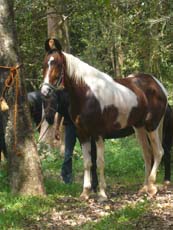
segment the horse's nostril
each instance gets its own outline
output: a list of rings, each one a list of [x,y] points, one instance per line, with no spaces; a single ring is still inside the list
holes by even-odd
[[[51,96],[52,92],[51,88],[48,88],[48,92],[47,96]]]

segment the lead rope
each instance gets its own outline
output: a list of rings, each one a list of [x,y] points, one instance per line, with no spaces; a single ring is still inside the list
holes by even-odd
[[[0,66],[0,68],[7,69],[11,70],[10,71],[10,73],[8,77],[5,82],[5,85],[3,89],[1,97],[3,98],[7,89],[8,88],[12,87],[14,84],[14,80],[15,82],[15,96],[14,113],[14,118],[13,116],[14,123],[13,128],[14,126],[14,150],[17,156],[22,154],[18,151],[17,150],[17,141],[18,143],[17,134],[17,122],[18,106],[19,87],[19,74],[18,70],[21,66],[22,65],[18,65],[15,67]]]
[[[18,104],[19,88],[19,76],[18,71],[16,68],[16,72],[15,85],[15,99],[14,114],[14,147],[16,154],[17,155],[21,155],[21,153],[17,151],[17,144],[18,140],[17,133],[17,122],[18,108]]]

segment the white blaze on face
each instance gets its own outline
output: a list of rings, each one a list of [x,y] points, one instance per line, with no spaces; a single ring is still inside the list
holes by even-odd
[[[49,83],[49,76],[51,68],[51,62],[55,59],[53,58],[55,57],[51,56],[48,61],[48,67],[45,78],[44,79],[43,86],[41,88],[41,93],[45,96],[47,96],[49,91],[49,86],[48,85],[44,85],[44,83],[50,84]]]

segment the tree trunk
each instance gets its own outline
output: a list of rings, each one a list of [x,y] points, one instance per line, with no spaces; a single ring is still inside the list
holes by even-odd
[[[48,33],[48,37],[57,38],[60,42],[62,46],[64,51],[68,52],[70,51],[70,47],[69,36],[68,31],[67,20],[65,20],[65,16],[63,14],[63,3],[61,0],[57,0],[57,4],[58,8],[49,7],[47,11],[47,21]],[[65,131],[63,126],[62,128],[62,124],[61,122],[60,135],[60,141],[58,142],[54,141],[56,122],[57,118],[55,118],[54,126],[53,124],[51,127],[45,119],[44,120],[41,126],[40,132],[39,141],[45,142],[53,147],[54,143],[56,147],[59,147],[60,153],[62,156],[64,153],[64,148],[65,150],[64,141],[64,133]],[[53,144],[52,142],[53,139]]]
[[[124,60],[124,56],[123,51],[120,43],[118,46],[117,44],[116,51],[116,76],[119,77],[123,77],[122,70],[123,70]]]
[[[63,3],[61,0],[57,0],[57,3],[58,9],[54,7],[49,7],[47,11],[47,17],[48,33],[48,37],[57,38],[60,42],[62,46],[64,51],[69,52],[70,50],[70,46],[68,29],[67,22],[67,18],[63,13]]]
[[[23,68],[17,70],[15,69],[16,74],[14,74],[14,84],[9,88],[7,97],[7,101],[10,108],[8,115],[8,120],[6,130],[6,139],[8,154],[9,173],[10,183],[12,193],[30,195],[40,195],[45,193],[44,189],[39,157],[37,151],[36,145],[34,141],[30,115],[28,107],[27,99],[26,95],[25,84]],[[0,57],[1,65],[7,66],[11,66],[16,67],[19,63],[19,56],[17,52],[16,46],[17,42],[16,35],[14,29],[13,0],[0,0],[0,7],[1,5],[0,16],[1,20],[0,21]],[[9,75],[10,70],[5,70],[4,80],[5,79],[5,75]]]

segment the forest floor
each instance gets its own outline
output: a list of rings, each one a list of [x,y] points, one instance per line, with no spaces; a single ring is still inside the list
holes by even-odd
[[[6,164],[1,166],[0,177],[0,230],[92,230],[173,230],[173,184],[169,185],[167,190],[163,190],[162,183],[164,172],[164,168],[161,166],[158,171],[157,178],[157,182],[159,187],[158,192],[155,197],[150,198],[146,195],[138,195],[138,191],[143,183],[144,165],[134,138],[126,138],[116,141],[116,150],[114,147],[115,143],[112,141],[107,142],[107,151],[105,155],[105,177],[107,185],[106,192],[108,196],[108,200],[104,202],[99,202],[97,194],[91,194],[89,201],[82,201],[79,197],[82,190],[83,178],[83,164],[79,150],[75,155],[73,163],[74,180],[72,184],[68,185],[64,184],[60,178],[61,167],[63,159],[55,152],[51,152],[42,158],[42,167],[46,192],[48,196],[40,197],[28,197],[12,196],[9,191],[9,188],[7,184],[8,178],[6,174]],[[129,155],[129,149],[133,153]]]
[[[147,230],[162,230],[173,229],[173,186],[169,186],[168,191],[160,191],[155,197],[151,199],[146,196],[138,196],[137,193],[134,193],[134,189],[130,191],[127,187],[120,186],[119,188],[112,188],[108,187],[107,192],[109,196],[107,201],[102,203],[98,202],[96,195],[93,195],[93,197],[84,203],[80,201],[80,198],[68,197],[57,198],[55,208],[54,207],[50,213],[44,213],[42,217],[36,222],[27,223],[27,230],[44,230],[42,229],[51,230],[59,230],[86,229],[90,230],[95,229],[109,229],[122,230],[126,229]],[[113,214],[117,213],[124,208],[130,207],[129,212],[138,204],[146,203],[147,200],[148,206],[147,210],[131,220],[127,220],[123,227],[120,225],[116,225],[116,220],[114,226],[109,228],[109,224],[107,223],[101,227],[97,227],[97,225],[90,225],[87,227],[85,227],[86,223],[96,223],[100,222],[104,218],[106,218]],[[117,216],[113,216],[108,222],[113,220]],[[124,222],[125,218],[126,214],[124,214]]]

